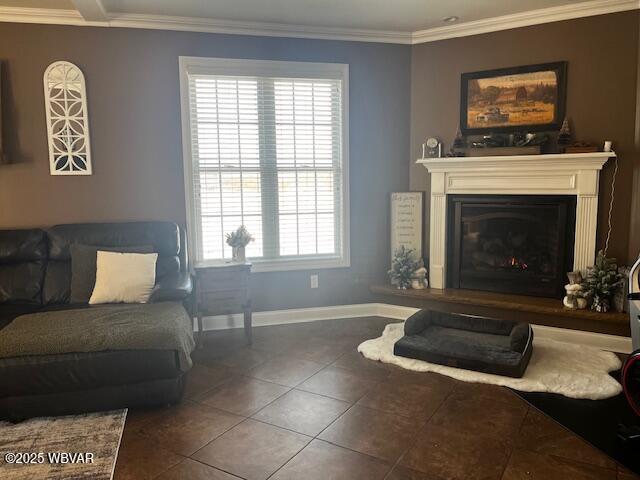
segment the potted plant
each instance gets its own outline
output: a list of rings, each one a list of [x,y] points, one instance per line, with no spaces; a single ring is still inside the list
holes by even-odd
[[[254,239],[250,233],[249,233],[244,225],[241,225],[236,231],[226,234],[226,243],[232,247],[232,260],[235,262],[244,263],[246,259],[245,247]]]
[[[583,283],[584,288],[583,293],[586,298],[590,299],[591,303],[591,309],[597,312],[606,312],[610,311],[612,298],[616,291],[622,283],[622,276],[618,271],[615,259],[607,258],[602,250],[598,252],[595,265],[588,270],[587,276]]]
[[[421,266],[420,262],[415,258],[414,249],[408,249],[402,244],[394,253],[391,269],[388,272],[392,284],[396,286],[399,289],[407,289],[411,287],[412,281],[415,273]]]

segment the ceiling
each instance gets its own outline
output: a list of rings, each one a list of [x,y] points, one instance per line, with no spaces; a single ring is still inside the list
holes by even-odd
[[[72,0],[0,0],[0,6],[11,7],[36,8],[66,9],[73,9],[75,8]]]
[[[137,13],[226,19],[240,21],[279,23],[325,27],[402,31],[414,31],[443,25],[442,18],[455,15],[466,21],[474,20],[529,10],[578,2],[574,0],[402,0],[217,0],[103,0],[104,8],[110,12]]]
[[[387,41],[397,43],[415,43],[585,16],[640,8],[640,0],[375,0],[39,0],[0,0],[0,21],[27,21],[38,23],[96,24],[106,26],[128,26],[140,28],[155,28],[302,37],[351,39],[369,41]],[[460,18],[455,23],[447,23],[442,19],[453,16]]]

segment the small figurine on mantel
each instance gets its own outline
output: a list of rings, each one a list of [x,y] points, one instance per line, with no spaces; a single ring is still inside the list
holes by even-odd
[[[449,151],[446,156],[449,157],[461,157],[465,156],[465,150],[466,146],[464,138],[459,127],[458,127],[455,138]]]
[[[454,148],[459,149],[465,148],[465,143],[460,127],[458,127],[457,130],[456,135],[453,142],[453,146]]]
[[[557,142],[559,147],[563,149],[571,143],[571,136],[572,136],[568,119],[566,117],[563,122],[560,130],[558,134],[558,138]]]
[[[587,300],[583,295],[584,286],[582,285],[583,281],[582,275],[580,271],[576,271],[572,272],[568,272],[567,276],[569,280],[569,284],[565,285],[566,295],[563,300],[563,304],[566,308],[573,309],[585,309],[587,306]]]
[[[532,146],[541,146],[545,145],[548,141],[548,136],[545,134],[527,133],[521,138],[515,142],[515,146],[519,147]]]

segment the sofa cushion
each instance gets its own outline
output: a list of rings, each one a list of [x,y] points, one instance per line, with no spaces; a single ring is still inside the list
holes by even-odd
[[[0,230],[0,303],[27,303],[40,304],[42,300],[43,281],[47,256],[47,243],[44,231],[37,229],[27,230]]]
[[[126,253],[97,251],[97,260],[96,282],[89,303],[92,305],[108,303],[147,303],[155,284],[155,267],[157,259],[157,253],[144,254],[136,253]]]
[[[76,244],[71,245],[71,270],[70,303],[87,303],[91,296],[96,282],[97,258],[97,251],[102,251],[134,253],[149,253],[153,252],[153,246],[147,246],[114,247],[104,246],[95,246]]]
[[[97,352],[107,350],[173,350],[179,353],[180,366],[183,371],[188,371],[192,364],[190,354],[195,346],[192,321],[181,303],[173,302],[152,303],[154,304],[80,306],[76,308],[42,311],[16,318],[7,326],[0,331],[0,358],[9,358],[23,356]]]
[[[68,304],[70,300],[70,289],[72,272],[71,271],[71,263],[67,261],[50,260],[47,262],[42,297],[44,305],[61,304]]]
[[[58,303],[69,303],[71,296],[71,246],[76,244],[116,248],[142,246],[151,246],[153,252],[158,253],[158,260],[156,264],[156,279],[184,270],[184,254],[179,227],[175,223],[167,222],[131,222],[129,223],[117,223],[73,224],[54,226],[47,231],[50,247],[49,251],[51,271],[48,267],[45,275],[43,301],[47,304]]]
[[[40,304],[42,300],[42,288],[46,262],[43,260],[35,261],[0,265],[0,303],[23,303],[27,302],[35,304]]]
[[[21,315],[32,313],[38,311],[40,307],[34,304],[2,304],[0,307],[0,330],[6,326],[14,319]]]
[[[178,256],[180,249],[179,231],[176,224],[169,222],[133,222],[129,223],[103,223],[71,224],[54,226],[47,231],[50,243],[50,259],[70,261],[71,257],[71,245],[78,244],[118,247],[149,245],[161,256]]]

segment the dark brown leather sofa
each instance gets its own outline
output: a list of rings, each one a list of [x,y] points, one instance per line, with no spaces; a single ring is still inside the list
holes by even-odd
[[[71,352],[57,355],[32,355],[0,359],[0,419],[18,420],[34,416],[70,414],[120,408],[167,404],[179,401],[182,394],[185,374],[179,367],[176,351],[147,349],[143,350],[110,350],[86,353]],[[71,262],[70,248],[73,243],[106,247],[151,246],[158,253],[156,284],[150,302],[181,302],[188,308],[192,286],[187,267],[184,234],[176,224],[165,222],[58,225],[49,229],[0,230],[0,329],[4,328],[17,317],[26,313],[91,307],[80,304],[70,304]]]

